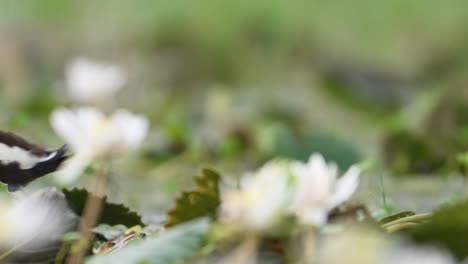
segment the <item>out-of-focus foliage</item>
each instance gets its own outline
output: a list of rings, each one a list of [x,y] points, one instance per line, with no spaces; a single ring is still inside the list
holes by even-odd
[[[98,239],[103,239],[107,241],[110,241],[116,239],[121,235],[128,229],[126,226],[122,225],[115,225],[101,224],[99,225],[93,229],[93,233],[97,236],[98,236]]]
[[[167,215],[166,227],[170,227],[176,225],[201,217],[215,217],[220,203],[219,186],[220,176],[215,172],[208,169],[204,169],[201,176],[195,177],[194,180],[196,183],[196,189],[192,191],[182,192],[181,196],[175,200],[174,208],[169,211]]]
[[[385,217],[379,221],[379,224],[385,224],[393,221],[398,219],[410,216],[415,215],[415,212],[411,211],[404,211],[396,214]]]
[[[111,254],[95,256],[88,259],[87,263],[103,264],[106,263],[156,263],[160,264],[165,263],[175,263],[191,256],[195,254],[209,228],[209,221],[204,218],[185,223],[166,231],[144,240],[135,241],[123,248]]]
[[[426,244],[430,243],[442,246],[447,248],[456,256],[461,260],[468,258],[468,250],[466,246],[464,237],[468,234],[468,202],[464,202],[462,203],[445,207],[435,212],[430,222],[410,231],[409,234],[411,238],[419,243]]]
[[[275,255],[287,257],[296,252],[288,247],[303,249],[322,242],[323,236],[338,234],[350,224],[375,225],[378,219],[397,233],[416,228],[412,236],[417,241],[443,244],[460,258],[467,255],[461,243],[467,209],[464,204],[437,211],[432,220],[414,221],[412,213],[431,211],[443,204],[455,204],[466,199],[467,185],[463,177],[468,167],[468,79],[466,73],[468,54],[468,4],[461,0],[438,1],[434,0],[356,1],[345,3],[337,1],[275,0],[202,1],[190,2],[180,0],[26,1],[0,0],[0,129],[13,131],[44,146],[61,146],[63,139],[53,133],[49,120],[50,114],[59,107],[74,108],[83,104],[96,104],[97,100],[85,100],[90,94],[70,98],[69,67],[76,58],[89,58],[119,70],[124,78],[106,84],[119,86],[99,95],[99,110],[110,115],[120,107],[147,117],[151,127],[139,150],[121,160],[108,160],[112,171],[100,223],[132,225],[147,223],[148,241],[130,241],[117,251],[91,259],[91,263],[115,263],[116,259],[135,261],[147,258],[179,262],[196,252],[207,255],[233,251],[229,254],[260,252],[257,259],[261,262],[265,254],[264,237],[250,238],[235,237],[232,241],[201,241],[208,223],[184,223],[204,215],[215,220],[220,201],[219,182],[234,186],[242,175],[277,157],[305,161],[313,151],[322,153],[326,160],[336,162],[341,173],[353,164],[365,161],[376,165],[362,173],[355,198],[364,205],[357,210],[331,210],[329,215],[344,220],[321,228],[297,226],[291,221],[285,231],[294,233],[288,239],[278,238],[272,243]],[[82,189],[64,191],[77,213],[81,214],[88,192]],[[94,174],[85,172],[71,185],[80,187],[89,186]],[[201,167],[216,167],[224,178],[206,171],[194,181],[190,176]],[[338,239],[338,245],[326,242],[325,248],[348,250],[355,243]],[[52,177],[44,177],[31,184],[32,189],[56,184]],[[88,150],[106,141],[111,136],[104,136],[83,149]],[[257,204],[261,197],[275,200],[278,196],[260,194],[248,204]],[[83,75],[98,84],[94,77],[102,75],[95,69]],[[123,201],[140,213],[143,217],[125,207],[108,201]],[[154,232],[167,220],[167,233]],[[90,130],[99,134],[105,119]],[[436,249],[434,259],[448,261]],[[86,164],[102,162],[87,155]],[[382,247],[369,247],[371,253],[385,251]],[[229,227],[221,226],[221,233],[231,235]],[[325,188],[319,188],[314,194],[326,196]],[[179,196],[180,189],[195,188]],[[331,257],[343,257],[332,250]],[[114,242],[109,235],[104,242]],[[395,259],[378,256],[390,262]],[[10,195],[0,190],[1,197]],[[360,222],[364,218],[373,220]]]
[[[116,225],[121,224],[130,227],[137,225],[144,225],[139,214],[130,210],[129,208],[122,204],[111,203],[107,201],[107,197],[102,197],[103,208],[100,214],[100,219],[97,223],[105,223],[111,225]],[[76,214],[81,216],[83,212],[88,196],[93,194],[85,189],[74,188],[70,190],[65,188],[63,191],[67,200],[71,207],[76,213]]]
[[[161,126],[161,137],[154,137],[149,152],[154,160],[165,160],[184,151],[205,151],[222,158],[236,158],[247,153],[261,161],[265,156],[284,155],[294,158],[304,158],[313,151],[319,151],[345,167],[355,160],[355,150],[349,151],[348,143],[362,155],[381,153],[390,168],[400,174],[434,172],[457,168],[454,152],[462,151],[466,143],[463,121],[463,108],[466,103],[464,68],[468,53],[465,48],[467,37],[465,14],[461,11],[466,4],[460,0],[453,0],[442,4],[436,1],[400,0],[387,3],[359,1],[343,5],[331,2],[242,0],[237,2],[204,0],[198,4],[181,1],[82,1],[78,3],[50,0],[37,2],[0,1],[0,54],[2,61],[0,68],[0,97],[9,99],[2,103],[2,123],[15,130],[36,131],[35,138],[57,142],[43,125],[45,118],[65,96],[65,67],[74,57],[86,54],[103,60],[119,62],[128,73],[128,83],[115,100],[147,114]],[[400,116],[405,108],[433,91],[439,91],[425,125],[414,131],[415,120]],[[272,121],[293,131],[276,146],[263,148],[267,153],[256,153],[257,147],[264,147],[261,142],[254,141],[263,130],[257,127]],[[219,118],[211,119],[206,112],[207,105],[215,105]],[[218,97],[215,87],[225,87],[228,100]],[[206,143],[203,138],[213,139],[215,146]],[[322,139],[323,134],[332,139]]]
[[[272,135],[271,148],[268,153],[274,157],[286,157],[306,161],[309,157],[311,152],[315,152],[323,154],[327,159],[335,161],[341,169],[345,170],[346,169],[360,160],[360,156],[355,148],[345,141],[333,136],[322,133],[314,133],[306,136],[296,135],[291,131],[286,128],[283,130],[279,130],[277,135]],[[268,137],[269,135],[262,134],[261,136]]]

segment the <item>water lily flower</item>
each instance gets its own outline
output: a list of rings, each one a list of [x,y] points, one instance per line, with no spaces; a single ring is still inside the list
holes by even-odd
[[[272,161],[266,164],[256,172],[246,174],[241,179],[240,188],[223,192],[221,210],[222,218],[231,222],[240,224],[247,229],[263,231],[273,226],[278,220],[290,215],[296,216],[301,223],[312,225],[322,225],[326,223],[329,212],[336,207],[350,198],[358,187],[360,170],[357,166],[352,166],[342,177],[338,178],[338,167],[333,163],[327,163],[320,154],[313,154],[307,163],[296,161]]]
[[[66,81],[70,97],[75,101],[79,103],[99,103],[112,100],[115,95],[122,87],[126,81],[126,77],[123,70],[119,66],[111,64],[107,64],[96,62],[86,58],[80,57],[74,60],[67,66],[66,73]]]
[[[65,184],[75,181],[86,166],[94,160],[103,157],[110,158],[122,156],[138,148],[144,139],[149,129],[149,122],[147,118],[139,115],[135,115],[124,109],[118,110],[110,116],[107,116],[96,108],[88,107],[84,107],[73,110],[62,108],[54,111],[51,116],[51,124],[55,131],[70,147],[74,154],[58,173],[59,181]]]
[[[342,177],[338,178],[338,168],[336,164],[332,163],[327,163],[321,154],[313,154],[307,163],[297,162],[293,163],[291,169],[296,178],[296,189],[293,200],[291,204],[290,210],[302,223],[314,225],[321,225],[326,223],[329,211],[349,199],[357,189],[359,182],[360,169],[356,166],[352,166],[348,170]]]
[[[287,163],[279,161],[271,161],[255,172],[246,174],[241,179],[239,189],[225,191],[222,195],[221,218],[226,222],[236,224],[248,230],[257,231],[262,231],[273,226],[281,216],[285,213],[291,189],[289,183],[290,181]]]

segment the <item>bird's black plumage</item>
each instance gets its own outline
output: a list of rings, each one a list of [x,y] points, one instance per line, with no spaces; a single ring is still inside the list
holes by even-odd
[[[12,133],[0,131],[0,148],[4,150],[0,155],[0,181],[8,185],[8,191],[15,191],[26,185],[32,181],[38,178],[46,175],[57,170],[60,165],[68,158],[66,155],[66,147],[64,146],[59,149],[54,151],[50,151],[36,145],[30,143],[24,139]],[[24,165],[27,161],[28,166]]]

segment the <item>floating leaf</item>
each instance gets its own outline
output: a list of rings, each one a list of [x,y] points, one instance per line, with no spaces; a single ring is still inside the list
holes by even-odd
[[[422,243],[430,243],[440,245],[447,248],[456,256],[460,259],[465,259],[468,255],[468,248],[466,245],[466,239],[468,236],[468,201],[463,202],[463,203],[456,205],[444,207],[434,213],[431,221],[418,227],[413,229],[409,234],[414,241]]]
[[[138,232],[136,233],[124,234],[118,238],[112,241],[109,241],[104,243],[98,248],[94,250],[93,251],[94,254],[106,254],[119,250],[124,247],[131,242],[135,241],[136,240],[141,239],[146,237],[146,234],[142,232]]]
[[[109,254],[94,256],[88,259],[87,264],[93,264],[120,263],[139,263],[154,264],[175,263],[194,254],[197,249],[201,246],[202,239],[207,232],[209,227],[209,221],[205,218],[185,223],[161,233],[155,237],[149,237],[144,240],[139,240],[131,242],[119,250]]]
[[[111,225],[118,225],[120,224],[129,227],[137,225],[144,225],[139,214],[130,210],[129,208],[122,204],[111,203],[107,201],[107,197],[102,197],[103,207],[101,213],[100,219],[97,223],[105,223]],[[69,204],[78,215],[82,215],[82,213],[86,203],[88,195],[91,193],[84,189],[75,188],[71,190],[65,189],[63,191]]]
[[[101,224],[95,228],[94,227],[93,232],[97,237],[103,239],[101,240],[109,241],[117,239],[120,236],[129,228],[123,225],[116,225],[112,226],[107,224]]]
[[[174,208],[168,212],[166,227],[174,226],[175,225],[204,216],[209,216],[213,218],[215,217],[217,209],[220,203],[219,190],[219,181],[220,177],[219,174],[211,170],[205,169],[202,172],[202,176],[195,177],[196,189],[191,191],[182,192],[182,195],[176,200]]]
[[[383,218],[379,221],[379,224],[385,224],[393,221],[398,219],[410,216],[415,215],[415,212],[411,211],[403,211],[396,214],[391,215]]]

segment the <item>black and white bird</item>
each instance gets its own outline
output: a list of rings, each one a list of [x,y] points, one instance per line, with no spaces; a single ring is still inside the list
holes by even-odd
[[[0,181],[8,185],[8,191],[13,192],[20,189],[32,181],[40,177],[44,176],[57,170],[62,163],[69,157],[66,154],[66,145],[55,151],[50,151],[36,145],[30,143],[24,139],[12,133],[0,131]]]

